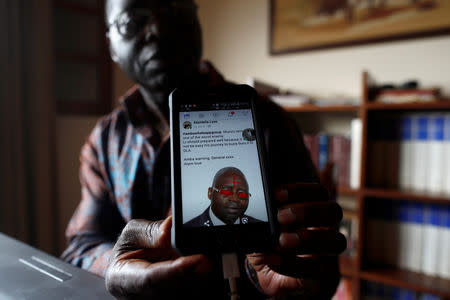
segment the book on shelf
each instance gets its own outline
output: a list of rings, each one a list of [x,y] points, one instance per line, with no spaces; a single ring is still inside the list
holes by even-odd
[[[375,98],[375,102],[390,103],[399,103],[422,102],[426,102],[437,101],[439,98],[439,89],[435,88],[429,89],[391,89],[381,90]]]
[[[309,151],[313,163],[317,170],[321,170],[329,161],[333,163],[337,170],[337,185],[347,187],[349,186],[350,168],[350,151],[351,143],[350,138],[342,135],[331,135],[323,133],[317,134],[305,134],[303,135],[305,145]]]
[[[356,119],[352,119],[351,124],[351,149],[350,159],[351,157],[350,164],[350,187],[354,189],[359,189],[360,185],[361,160],[362,142],[362,124],[361,119],[357,118]]]
[[[391,115],[380,117],[369,126],[368,152],[367,167],[367,181],[369,186],[381,188],[397,188],[415,191],[422,193],[426,192],[432,195],[450,194],[450,156],[446,154],[450,153],[450,113],[409,113],[398,116]]]
[[[440,241],[439,240],[441,232],[440,231],[439,213],[440,213],[438,205],[426,205],[424,208],[423,238],[422,261],[422,269],[423,273],[433,276],[438,275],[438,253],[440,245]]]
[[[367,249],[368,261],[377,265],[384,265],[434,276],[450,279],[449,249],[450,229],[450,204],[425,204],[407,201],[372,199],[366,204],[367,218]]]
[[[429,142],[428,131],[429,119],[427,115],[423,114],[417,114],[412,116],[412,146],[413,150],[412,161],[412,188],[417,191],[425,191],[427,186],[426,187],[428,169],[429,165]]]
[[[399,186],[401,189],[408,190],[412,188],[412,181],[411,176],[412,172],[412,168],[411,164],[412,160],[412,119],[410,115],[405,115],[400,118],[400,127],[399,156]]]
[[[358,219],[356,213],[343,210],[343,217],[339,225],[339,232],[345,236],[347,240],[347,247],[345,251],[341,255],[352,257],[356,255],[357,250],[358,234]]]

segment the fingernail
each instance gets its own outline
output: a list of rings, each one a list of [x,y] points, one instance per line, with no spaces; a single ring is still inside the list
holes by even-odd
[[[298,246],[299,244],[299,237],[297,233],[284,233],[280,235],[280,239],[279,239],[281,247],[286,248],[294,248]]]
[[[285,209],[280,209],[278,212],[278,219],[280,223],[280,224],[287,225],[293,223],[295,220],[295,216],[292,211],[291,208],[283,208]]]

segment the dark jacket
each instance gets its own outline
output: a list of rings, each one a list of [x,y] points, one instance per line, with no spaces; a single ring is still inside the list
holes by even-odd
[[[203,213],[196,217],[185,223],[184,226],[191,227],[207,227],[214,226],[210,218],[209,211],[209,205],[208,207]],[[252,217],[244,214],[244,215],[240,217],[240,223],[242,224],[255,223],[262,222],[262,221]]]

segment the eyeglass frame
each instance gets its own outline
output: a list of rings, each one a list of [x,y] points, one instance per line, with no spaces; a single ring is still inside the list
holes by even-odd
[[[119,24],[120,19],[127,14],[130,14],[130,12],[137,13],[141,16],[148,18],[144,24],[148,24],[150,20],[154,22],[158,15],[164,15],[169,16],[170,13],[176,16],[180,12],[190,12],[193,14],[197,13],[198,5],[193,2],[186,3],[174,2],[169,3],[169,4],[159,8],[156,13],[150,8],[137,8],[130,10],[126,10],[120,13],[114,20],[114,21],[107,24],[107,31],[106,35],[109,36],[109,31],[112,26],[116,27],[118,33],[123,37],[129,38],[135,35],[144,29],[145,25],[140,28],[133,34],[127,34],[122,32],[121,27],[124,24]]]

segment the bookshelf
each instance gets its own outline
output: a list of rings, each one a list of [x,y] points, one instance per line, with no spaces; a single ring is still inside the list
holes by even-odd
[[[370,182],[370,165],[373,154],[370,149],[372,140],[372,136],[369,130],[374,126],[379,118],[388,115],[398,117],[406,113],[429,112],[440,112],[445,111],[450,113],[450,99],[442,99],[432,102],[395,104],[379,103],[373,102],[375,82],[366,71],[362,73],[362,89],[363,93],[360,105],[343,105],[323,106],[305,105],[297,107],[287,107],[286,110],[293,115],[305,132],[311,132],[315,126],[318,133],[324,125],[315,119],[325,116],[326,121],[335,118],[343,120],[347,119],[347,122],[356,117],[360,118],[362,123],[362,134],[360,188],[355,190],[348,187],[338,186],[338,196],[354,197],[356,204],[356,214],[358,221],[358,237],[355,254],[351,256],[340,256],[340,267],[342,276],[352,281],[353,289],[353,299],[361,299],[363,282],[368,281],[406,289],[420,293],[428,293],[446,299],[450,299],[450,279],[434,276],[428,276],[422,273],[414,272],[385,264],[376,264],[371,261],[367,253],[368,218],[366,206],[370,201],[390,201],[427,204],[436,204],[446,206],[450,205],[450,196],[445,194],[421,192],[377,185]],[[313,127],[308,124],[309,120],[316,123]],[[303,123],[298,120],[303,119]]]

